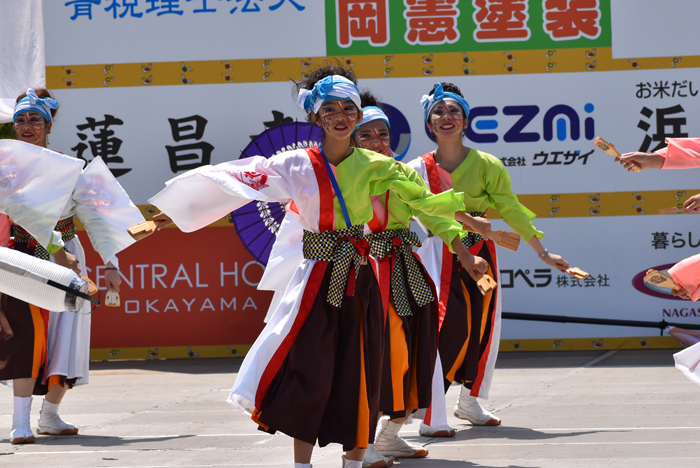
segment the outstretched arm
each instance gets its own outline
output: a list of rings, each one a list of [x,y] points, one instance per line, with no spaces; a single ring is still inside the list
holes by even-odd
[[[530,246],[546,264],[561,271],[564,271],[569,268],[570,264],[560,256],[555,254],[549,253],[549,251],[544,248],[537,237],[533,236],[528,243]]]
[[[480,235],[485,238],[487,238],[488,234],[491,230],[491,225],[489,221],[485,218],[472,216],[465,212],[456,212],[455,215],[455,219],[463,224],[469,231],[474,232]]]
[[[630,153],[623,154],[621,158],[616,158],[615,161],[618,162],[630,172],[635,172],[635,166],[642,170],[651,169],[662,169],[666,158],[655,153],[632,152]]]

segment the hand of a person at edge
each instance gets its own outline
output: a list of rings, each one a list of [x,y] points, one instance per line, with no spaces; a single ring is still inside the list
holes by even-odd
[[[691,296],[689,292],[684,288],[680,286],[680,289],[672,289],[671,291],[673,295],[682,299],[687,300],[691,300]]]
[[[683,205],[683,209],[687,212],[700,212],[700,193],[689,198],[685,201]]]
[[[650,169],[661,169],[665,161],[665,158],[653,153],[631,152],[623,154],[621,158],[616,158],[615,161],[617,161],[630,172],[634,172],[634,166],[638,166],[641,170]]]
[[[152,219],[157,225],[157,231],[159,231],[164,228],[175,223],[172,220],[169,216],[162,212],[161,212],[156,215],[154,215]]]
[[[564,260],[561,256],[551,253],[547,253],[542,259],[546,264],[553,268],[563,271],[567,270],[570,266],[568,262]]]
[[[467,252],[466,254],[460,254],[458,255],[462,265],[470,276],[474,281],[478,281],[483,275],[487,273],[489,267],[488,262],[482,258],[478,256],[474,256]]]
[[[480,217],[471,217],[468,221],[464,223],[468,230],[475,232],[485,238],[488,238],[488,234],[491,230],[491,226],[490,222],[486,218]]]
[[[81,275],[80,267],[76,256],[62,249],[55,253],[54,254],[54,259],[56,263],[64,267],[71,269],[79,275]]]
[[[119,288],[122,281],[121,277],[118,270],[113,270],[105,270],[104,277],[106,284],[108,290],[112,289],[117,292],[119,292]],[[115,268],[111,263],[106,266],[109,268]]]

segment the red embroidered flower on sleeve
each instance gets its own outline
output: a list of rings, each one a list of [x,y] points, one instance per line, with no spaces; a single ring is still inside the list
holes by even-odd
[[[264,188],[270,187],[266,184],[268,177],[266,174],[262,174],[251,171],[237,172],[230,171],[226,170],[216,171],[219,172],[223,172],[240,182],[258,191]]]

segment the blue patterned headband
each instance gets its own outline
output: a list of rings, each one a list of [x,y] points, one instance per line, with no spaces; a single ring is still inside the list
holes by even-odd
[[[468,118],[470,110],[470,107],[467,101],[461,96],[455,93],[449,92],[445,92],[441,84],[437,82],[433,95],[424,95],[421,99],[421,104],[424,110],[424,118],[426,123],[429,122],[429,118],[430,112],[436,104],[447,99],[451,99],[457,102],[462,108],[464,112],[464,119]]]
[[[21,99],[16,105],[14,110],[13,121],[14,123],[20,114],[30,111],[35,111],[39,113],[49,122],[52,120],[51,113],[51,109],[56,109],[58,106],[58,102],[51,98],[39,98],[35,91],[31,87],[27,91],[27,96]]]
[[[348,79],[338,75],[328,76],[318,81],[314,86],[312,90],[303,89],[299,91],[298,100],[298,105],[309,113],[317,113],[323,103],[332,99],[351,100],[360,110],[361,106],[361,101],[359,91],[356,85]]]
[[[362,108],[363,115],[362,119],[355,129],[356,131],[363,125],[368,123],[372,121],[379,120],[384,121],[390,130],[391,126],[388,118],[382,109],[378,107],[374,106],[368,106]]]

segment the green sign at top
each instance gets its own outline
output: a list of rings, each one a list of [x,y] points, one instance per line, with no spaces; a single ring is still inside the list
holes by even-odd
[[[454,52],[592,47],[607,47],[611,46],[610,15],[610,0],[326,0],[326,38],[328,55],[355,55]]]

